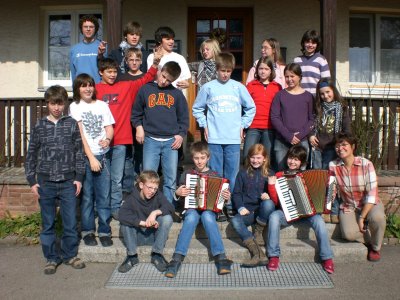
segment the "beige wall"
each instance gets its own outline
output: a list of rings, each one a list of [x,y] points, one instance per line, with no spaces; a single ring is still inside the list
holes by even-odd
[[[170,1],[168,7],[164,6],[165,1],[155,0],[146,1],[123,1],[123,24],[130,20],[136,20],[140,22],[144,29],[143,43],[147,39],[154,39],[154,32],[157,27],[164,25],[172,27],[176,33],[176,38],[182,40],[182,54],[186,55],[187,25],[187,7],[204,6],[242,6],[254,8],[254,58],[258,58],[261,41],[267,37],[274,37],[278,39],[283,47],[287,47],[287,62],[292,61],[294,57],[300,53],[300,40],[304,31],[311,28],[319,29],[319,1],[315,0],[294,1],[268,2],[257,0],[217,0],[213,1],[187,0]],[[42,97],[44,92],[38,92],[39,85],[41,47],[43,31],[40,16],[40,6],[53,5],[55,1],[35,0],[13,0],[0,4],[0,98],[11,97]],[[337,39],[337,78],[342,92],[346,93],[349,87],[347,55],[348,51],[348,18],[350,9],[366,8],[370,12],[384,11],[390,8],[396,8],[400,13],[400,0],[369,0],[367,8],[364,0],[338,0]],[[76,5],[84,2],[76,0],[59,0],[56,5]],[[84,4],[104,4],[105,0],[86,0]]]

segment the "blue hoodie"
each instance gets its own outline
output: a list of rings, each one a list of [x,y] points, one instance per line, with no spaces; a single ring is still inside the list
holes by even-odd
[[[201,88],[192,108],[193,115],[201,127],[208,129],[208,143],[215,144],[241,144],[240,129],[244,129],[249,127],[255,115],[256,110],[254,102],[244,85],[234,80],[230,79],[226,83],[220,82],[217,78],[207,83]]]

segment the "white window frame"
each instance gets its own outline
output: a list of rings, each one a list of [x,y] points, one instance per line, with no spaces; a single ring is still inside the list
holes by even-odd
[[[79,22],[79,15],[86,14],[101,14],[103,17],[103,29],[104,27],[104,15],[103,11],[102,6],[96,5],[82,6],[78,6],[46,7],[42,7],[43,14],[44,18],[43,22],[44,26],[43,38],[44,38],[42,51],[43,55],[43,65],[41,77],[42,86],[45,90],[45,88],[55,84],[63,86],[71,90],[72,82],[70,78],[66,80],[52,80],[48,79],[49,61],[49,26],[50,16],[59,15],[71,15],[71,47],[79,42],[80,35]]]
[[[381,47],[380,43],[381,37],[380,26],[382,17],[400,17],[400,13],[392,14],[366,13],[350,13],[350,18],[365,18],[369,19],[371,32],[370,31],[371,47],[371,81],[350,81],[349,93],[359,95],[387,95],[400,96],[400,83],[381,82]],[[349,65],[349,75],[350,73],[350,63]]]

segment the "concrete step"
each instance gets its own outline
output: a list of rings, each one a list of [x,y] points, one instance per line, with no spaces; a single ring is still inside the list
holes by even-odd
[[[287,239],[316,240],[314,232],[311,228],[305,225],[301,224],[295,224],[295,225],[286,227],[281,229],[281,234],[280,238],[283,240]],[[229,222],[221,222],[216,224],[218,224],[221,234],[222,238],[226,239],[239,238],[239,237]],[[337,224],[327,224],[326,225],[328,232],[329,237],[335,239],[341,238],[340,230],[340,226]],[[170,231],[169,236],[170,239],[176,239],[178,236],[181,229],[183,223],[174,223]],[[197,228],[194,236],[199,239],[203,239],[208,238],[203,227],[200,223]],[[115,237],[121,237],[119,230],[119,222],[114,220],[111,222],[112,236]]]
[[[84,261],[91,262],[121,263],[126,255],[126,250],[120,238],[113,238],[114,245],[110,247],[102,247],[99,242],[99,246],[85,246],[82,240],[79,249],[79,255]],[[281,240],[281,261],[288,262],[309,262],[318,261],[317,245],[315,241],[294,239]],[[335,262],[352,262],[365,261],[367,253],[367,249],[363,244],[357,243],[351,243],[336,239],[331,241],[331,245],[335,256]],[[212,260],[208,239],[192,239],[188,254],[185,260],[188,263],[206,263]],[[240,263],[249,257],[249,253],[247,249],[243,247],[238,239],[223,239],[224,244],[227,256],[235,262]],[[139,258],[141,262],[150,262],[151,246],[140,246],[138,249]],[[170,260],[175,249],[176,239],[170,239],[167,242],[164,250],[164,254],[167,260]]]

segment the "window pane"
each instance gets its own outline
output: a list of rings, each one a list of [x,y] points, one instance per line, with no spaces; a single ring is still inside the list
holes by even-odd
[[[242,33],[243,31],[243,24],[242,20],[238,20],[239,19],[235,20],[230,20],[229,23],[229,29],[230,33]]]
[[[233,36],[229,37],[229,48],[232,49],[242,49],[243,47],[243,37],[241,36]]]
[[[197,20],[197,30],[196,28],[197,33],[206,33],[210,32],[210,20]]]
[[[233,52],[232,54],[234,55],[235,59],[235,65],[238,66],[242,66],[243,62],[243,53],[241,52]]]
[[[350,46],[349,53],[349,76],[351,82],[372,82],[372,55],[373,55],[371,47],[371,25],[372,20],[368,17],[350,17],[350,31],[349,36],[350,40],[349,42]]]
[[[196,49],[199,50],[200,48],[201,43],[210,37],[206,36],[197,36],[196,39]]]
[[[381,58],[381,71],[380,73],[381,77],[380,79],[381,83],[400,83],[400,18],[398,17],[381,17],[380,30],[381,42],[380,40],[381,52],[380,54]]]
[[[67,80],[70,78],[69,71],[69,51],[71,44],[71,15],[55,15],[49,17],[49,35],[48,37],[49,41],[48,58],[48,80]]]
[[[220,28],[227,30],[226,29],[226,20],[213,20],[213,29]]]
[[[242,71],[244,71],[240,68],[233,70],[231,77],[233,79],[240,82],[242,81]]]

